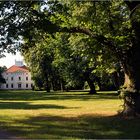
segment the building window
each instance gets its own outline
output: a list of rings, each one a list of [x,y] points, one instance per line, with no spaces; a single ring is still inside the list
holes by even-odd
[[[28,77],[26,77],[26,81],[28,81]]]
[[[6,88],[8,88],[8,84],[6,84]]]
[[[21,88],[21,84],[18,84],[18,88]]]
[[[26,84],[26,88],[28,88],[28,84]]]
[[[19,82],[21,79],[21,77],[19,77]]]
[[[13,81],[13,77],[11,77],[11,81]]]
[[[14,87],[12,83],[11,86],[12,89]]]

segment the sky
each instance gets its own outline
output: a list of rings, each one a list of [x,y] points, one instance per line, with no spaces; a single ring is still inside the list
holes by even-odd
[[[16,55],[14,55],[10,53],[4,53],[6,57],[0,58],[0,66],[6,66],[8,68],[15,64],[15,60],[19,61],[23,61],[23,59],[24,61],[23,56],[21,56],[20,52],[16,52]],[[24,64],[25,64],[25,63],[24,62]]]

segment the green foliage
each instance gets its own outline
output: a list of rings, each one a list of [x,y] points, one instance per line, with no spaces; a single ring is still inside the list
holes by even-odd
[[[0,67],[0,84],[5,83],[6,83],[5,79],[3,78],[2,73],[7,69],[4,65],[3,67]]]
[[[35,29],[41,33],[39,34],[46,33],[52,33],[58,31],[63,31],[60,29],[65,28],[77,27],[90,29],[94,33],[100,36],[101,35],[114,42],[114,49],[126,49],[129,45],[129,38],[132,37],[131,26],[129,18],[129,11],[126,5],[121,0],[116,2],[117,1],[101,1],[103,2],[85,1],[81,2],[73,1],[68,2],[66,1],[59,1],[53,0],[55,1],[33,1],[25,2],[21,1],[1,2],[0,10],[2,15],[1,25],[1,30],[5,39],[3,36],[1,39],[4,46],[8,45],[17,44],[14,40],[19,40],[21,35],[25,38],[30,40],[30,42],[34,42],[33,36],[37,35],[36,34]],[[100,44],[102,41],[98,39]],[[8,48],[12,50],[12,47]],[[127,41],[127,45],[125,45],[126,43]],[[6,34],[7,31],[7,36]]]
[[[20,1],[0,2],[0,10],[2,15],[1,26],[3,50],[7,50],[11,51],[15,49],[14,45],[23,47],[17,48],[22,51],[28,64],[31,68],[34,79],[41,81],[37,84],[41,86],[44,82],[44,89],[47,86],[53,85],[52,80],[56,83],[61,83],[67,86],[83,85],[83,84],[87,76],[93,82],[100,79],[104,80],[104,83],[111,83],[105,80],[104,75],[109,75],[115,71],[115,67],[114,64],[124,62],[124,56],[127,52],[129,48],[131,48],[135,33],[132,28],[131,20],[129,16],[130,12],[125,2],[121,0],[117,1],[70,1],[68,2],[64,0],[50,0],[46,1],[32,1],[26,2]],[[140,11],[136,10],[137,16]],[[21,46],[21,39],[23,44]],[[60,80],[57,81],[55,77]],[[69,34],[74,33],[76,34]]]
[[[40,87],[38,88],[43,88],[49,91],[50,90],[50,86],[51,82],[55,75],[53,74],[55,73],[52,65],[52,62],[54,58],[54,48],[53,44],[51,44],[53,40],[51,40],[51,36],[48,41],[48,39],[44,41],[41,39],[40,41],[38,38],[38,43],[34,44],[34,46],[31,46],[31,48],[26,49],[26,46],[22,46],[22,51],[26,61],[31,70],[32,76],[35,81],[36,86]],[[50,44],[46,43],[49,41],[50,41]],[[27,43],[29,43],[28,41]]]

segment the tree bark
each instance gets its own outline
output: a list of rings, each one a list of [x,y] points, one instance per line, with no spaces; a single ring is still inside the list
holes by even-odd
[[[122,110],[123,115],[128,116],[136,116],[140,114],[140,48],[136,46],[130,50],[129,51],[125,59],[126,59],[123,65],[123,67],[125,75],[125,79],[123,88],[122,92],[124,100],[124,105],[123,112]],[[131,50],[131,54],[130,52]]]
[[[90,88],[90,90],[89,94],[96,94],[95,86],[93,82],[93,80],[89,79],[87,79],[87,82]]]
[[[49,92],[50,92],[50,87],[49,82],[46,86],[46,91]]]
[[[89,94],[93,94],[91,95],[96,94],[96,92],[94,83],[95,79],[94,81],[93,76],[91,76],[91,73],[93,69],[96,69],[94,68],[87,68],[84,74],[85,82],[86,80],[90,88]]]
[[[136,11],[140,2],[132,1],[125,1],[130,11],[130,19],[132,27],[132,33],[134,30],[134,35],[132,35],[131,42],[131,44],[129,48],[126,52],[123,59],[122,64],[124,71],[125,76],[124,87],[122,91],[122,93],[124,101],[124,107],[122,113],[123,115],[128,116],[135,116],[140,115],[140,23],[137,17],[139,15]],[[134,13],[138,15],[136,16],[134,14]]]
[[[47,76],[45,77],[44,86],[45,90],[48,92],[50,92],[51,88],[51,85],[49,79],[48,81],[48,75],[46,73]]]

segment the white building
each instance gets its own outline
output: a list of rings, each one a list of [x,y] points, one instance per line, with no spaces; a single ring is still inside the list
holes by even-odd
[[[22,61],[15,61],[15,65],[12,66],[8,69],[2,74],[6,81],[6,83],[1,85],[1,89],[12,89],[10,90],[15,89],[32,89],[33,83],[33,81],[31,79],[31,75],[28,69],[25,65],[24,66]]]

